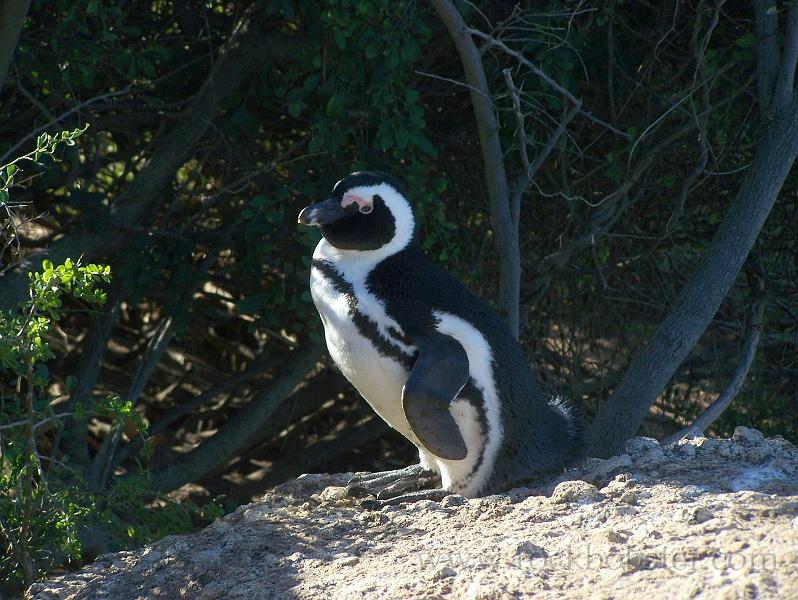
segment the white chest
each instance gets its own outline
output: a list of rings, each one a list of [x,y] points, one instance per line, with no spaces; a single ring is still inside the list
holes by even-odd
[[[357,278],[357,269],[347,272],[346,263],[342,269],[339,261],[334,263],[318,247],[313,259],[329,262],[335,269],[312,267],[310,284],[311,294],[323,323],[327,347],[331,357],[344,375],[380,416],[392,427],[412,441],[416,441],[402,409],[401,392],[409,372],[401,358],[413,356],[415,348],[397,339],[395,332],[402,333],[399,325],[387,315],[381,302],[365,288],[365,277]]]

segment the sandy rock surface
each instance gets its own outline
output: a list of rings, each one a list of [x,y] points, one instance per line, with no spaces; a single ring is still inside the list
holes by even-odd
[[[544,487],[516,489],[506,494],[471,500],[455,496],[369,512],[343,493],[348,476],[308,475],[278,487],[258,502],[240,508],[197,534],[167,538],[137,551],[104,555],[81,571],[33,585],[27,594],[36,600],[173,598],[202,599],[321,598],[460,598],[475,599],[536,598],[710,598],[715,599],[798,598],[798,450],[782,438],[766,439],[757,431],[739,427],[731,440],[696,438],[664,449],[652,439],[636,438],[627,444],[626,453],[608,460],[591,459]]]

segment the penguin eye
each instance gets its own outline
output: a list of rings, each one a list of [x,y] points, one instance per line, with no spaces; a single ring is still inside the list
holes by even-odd
[[[359,212],[363,214],[368,214],[372,212],[374,208],[370,205],[362,205],[360,206],[359,207]]]

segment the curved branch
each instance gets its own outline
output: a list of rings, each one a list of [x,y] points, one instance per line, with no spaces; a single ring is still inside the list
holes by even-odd
[[[759,300],[754,303],[743,355],[733,375],[732,380],[722,394],[690,425],[665,439],[663,444],[670,444],[692,435],[702,435],[706,430],[726,409],[739,392],[747,376],[754,359],[760,337],[765,304],[765,300]]]
[[[708,326],[736,278],[777,198],[798,154],[798,101],[794,101],[788,110],[779,115],[765,131],[741,186],[697,268],[685,285],[670,312],[660,324],[646,346],[633,358],[620,383],[606,402],[601,405],[592,427],[595,454],[608,457],[618,451],[626,440],[634,435],[656,399]]]
[[[528,68],[546,83],[571,102],[578,107],[578,112],[583,116],[593,123],[601,126],[618,136],[631,142],[633,137],[629,134],[600,119],[582,108],[582,102],[569,91],[558,83],[542,70],[529,60],[521,53],[511,49],[502,42],[478,30],[469,28],[466,31],[470,34],[478,37],[486,41],[486,47],[495,46],[507,54],[513,57],[520,63]]]
[[[432,0],[432,4],[452,37],[464,68],[466,80],[469,86],[472,105],[474,109],[479,136],[490,206],[491,218],[496,237],[500,264],[500,303],[507,315],[510,328],[517,339],[519,323],[520,259],[517,237],[510,206],[508,184],[499,135],[499,129],[480,53],[476,46],[462,17],[450,0]]]

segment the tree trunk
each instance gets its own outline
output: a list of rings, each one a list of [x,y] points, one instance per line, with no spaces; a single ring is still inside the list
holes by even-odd
[[[625,441],[634,435],[657,397],[704,332],[736,278],[774,204],[798,153],[798,101],[795,101],[767,127],[741,186],[696,270],[685,285],[670,312],[658,327],[648,344],[635,356],[618,386],[608,400],[600,407],[592,428],[594,453],[598,456],[608,456],[618,452]]]
[[[495,233],[500,265],[499,297],[501,307],[505,311],[510,328],[514,336],[518,339],[519,329],[520,256],[516,229],[511,215],[508,184],[499,134],[499,130],[480,53],[473,41],[460,14],[450,0],[432,0],[433,5],[450,33],[463,64],[466,80],[470,87],[471,102],[474,109],[482,154],[489,199],[492,224]]]
[[[30,4],[30,0],[3,0],[0,4],[0,89],[1,91],[8,72]]]

